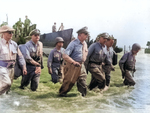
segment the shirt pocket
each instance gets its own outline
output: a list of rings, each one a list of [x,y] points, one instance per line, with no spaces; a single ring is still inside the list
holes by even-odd
[[[74,51],[77,53],[82,53],[82,47],[80,46],[75,46]]]
[[[59,53],[55,52],[54,51],[54,55],[53,59],[54,57],[54,62],[59,62],[61,58],[59,57],[61,57]]]

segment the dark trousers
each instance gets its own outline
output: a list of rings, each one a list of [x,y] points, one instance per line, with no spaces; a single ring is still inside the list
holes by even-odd
[[[27,86],[31,81],[31,83],[30,87],[32,91],[36,91],[36,90],[38,87],[40,76],[40,74],[35,74],[35,71],[36,67],[34,66],[27,65],[27,75],[24,75],[22,76],[21,87]]]
[[[105,73],[104,73],[101,65],[98,65],[91,63],[88,68],[89,72],[90,70],[91,76],[91,81],[89,85],[89,89],[91,90],[96,87],[98,86],[99,89],[104,89],[106,81],[105,77]]]
[[[110,74],[105,74],[106,84],[106,86],[109,86],[111,77]]]
[[[124,82],[124,85],[134,86],[135,84],[135,82],[132,77],[131,72],[131,71],[126,70],[125,73],[125,78],[123,84]]]
[[[56,68],[58,67],[52,67],[52,75],[51,73],[52,82],[55,83],[59,82],[60,81],[58,80],[62,78],[62,75],[60,67]]]

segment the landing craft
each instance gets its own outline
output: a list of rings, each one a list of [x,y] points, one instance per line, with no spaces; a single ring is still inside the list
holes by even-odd
[[[50,33],[40,35],[40,40],[43,44],[44,47],[49,47],[47,48],[51,47],[55,47],[55,38],[58,37],[62,37],[64,40],[64,46],[62,47],[66,48],[71,41],[73,29],[69,29],[61,31]]]

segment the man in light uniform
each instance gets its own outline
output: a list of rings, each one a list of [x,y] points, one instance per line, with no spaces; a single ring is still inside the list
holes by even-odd
[[[104,64],[109,66],[111,64],[108,58],[105,53],[104,54],[103,47],[106,45],[104,45],[106,42],[109,36],[109,34],[107,33],[103,33],[98,35],[99,41],[95,43],[94,43],[89,47],[88,52],[87,61],[86,59],[85,65],[87,70],[90,71],[92,78],[91,76],[91,81],[89,85],[89,89],[91,90],[96,87],[97,87],[97,85],[100,90],[104,89],[106,81],[105,77],[105,73],[103,71],[102,67],[102,63],[106,63]]]
[[[56,32],[56,21],[52,27],[52,32]]]
[[[85,41],[89,33],[85,28],[83,28],[77,31],[79,37],[71,42],[70,43],[66,49],[64,54],[63,57],[66,62],[66,65],[64,67],[64,76],[63,83],[59,91],[60,96],[64,96],[68,93],[77,81],[77,83],[78,91],[83,95],[81,96],[85,96],[87,91],[86,84],[86,76],[87,76],[84,64],[84,62],[86,59],[87,54],[88,52],[87,45]]]
[[[109,36],[105,44],[105,47],[103,49],[104,53],[106,54],[108,58],[111,63],[111,65],[104,65],[102,66],[105,73],[106,85],[104,89],[105,92],[108,88],[110,83],[110,77],[111,79],[110,74],[110,72],[115,70],[114,69],[112,62],[113,62],[113,55],[115,52],[113,49],[112,44],[113,46],[114,41],[114,37],[113,36]]]
[[[24,60],[23,56],[18,47],[17,43],[11,40],[12,38],[14,29],[13,29],[8,26],[2,26],[0,29],[0,33],[2,33],[2,38],[0,42],[0,95],[6,92],[10,89],[12,82],[13,84],[14,72],[14,68],[16,61],[16,57],[19,62],[19,63],[23,70],[23,75],[26,75],[27,73],[26,68],[26,64]]]
[[[139,51],[140,51],[141,47],[139,44],[135,43],[132,45],[132,50],[129,52],[123,55],[124,56],[120,59],[119,64],[122,74],[122,78],[124,78],[124,83],[123,81],[124,85],[133,86],[135,85],[135,82],[132,77],[134,77],[134,75],[133,75],[136,70],[135,67],[136,60],[135,57]]]
[[[58,30],[59,31],[63,31],[64,29],[63,23],[61,23],[61,25]]]
[[[56,45],[54,49],[50,52],[47,63],[48,71],[50,75],[51,73],[52,82],[55,83],[59,82],[62,78],[61,66],[62,62],[63,61],[62,56],[64,52],[64,48],[62,48],[63,46],[64,41],[63,38],[59,37],[56,38],[56,42],[55,46]]]
[[[43,68],[43,53],[42,48],[43,50],[43,44],[39,41],[40,37],[40,30],[36,29],[35,29],[31,31],[29,35],[31,36],[31,40],[26,43],[25,45],[26,49],[24,50],[26,54],[23,54],[26,61],[26,65],[28,73],[27,74],[27,75],[22,77],[21,85],[20,88],[23,89],[24,89],[24,86],[27,86],[30,82],[31,80],[31,84],[30,87],[32,91],[36,91],[36,90],[38,87],[41,71],[41,68]]]

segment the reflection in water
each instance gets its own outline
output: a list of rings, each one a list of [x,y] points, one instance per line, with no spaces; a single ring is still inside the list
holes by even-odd
[[[132,91],[128,91],[128,89],[125,94],[121,95],[118,94],[118,95],[111,96],[106,99],[106,102],[101,102],[101,100],[97,99],[100,97],[98,96],[89,98],[84,100],[84,98],[81,100],[86,107],[85,111],[75,111],[78,113],[90,113],[88,112],[97,113],[144,113],[149,113],[150,111],[150,97],[149,99],[150,93],[150,76],[149,78],[150,70],[150,54],[144,54],[143,51],[140,51],[136,58],[137,59],[136,66],[137,71],[136,71],[134,75],[135,75],[134,80],[136,81],[136,85],[135,85],[133,90]],[[31,100],[27,97],[18,95],[11,92],[10,94],[1,96],[0,99],[0,113],[24,113],[29,112],[27,113],[32,113],[34,112],[39,113],[44,112],[42,113],[47,113],[52,112],[50,113],[56,112],[51,110],[50,106],[43,102],[43,104],[41,101]],[[74,103],[72,103],[73,107],[82,107],[77,104],[75,99]]]

